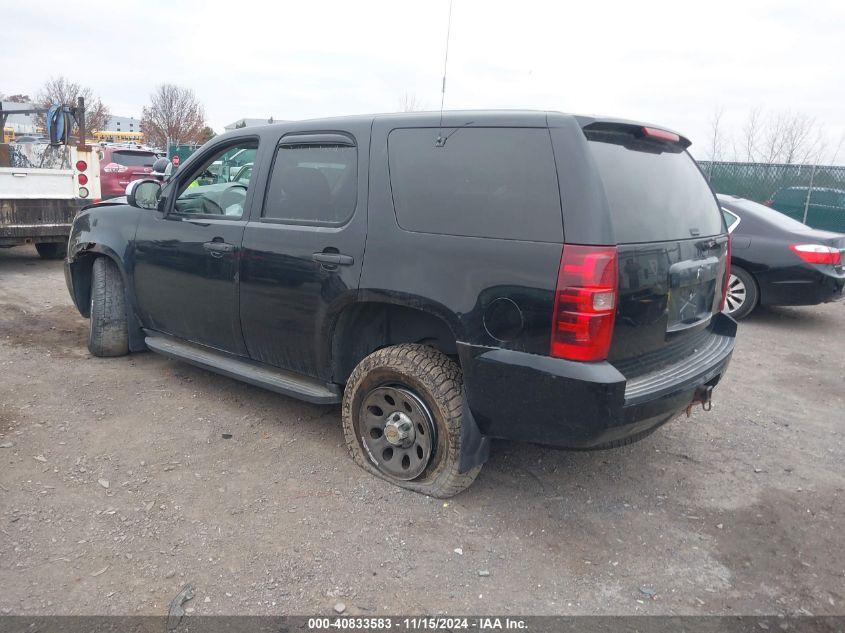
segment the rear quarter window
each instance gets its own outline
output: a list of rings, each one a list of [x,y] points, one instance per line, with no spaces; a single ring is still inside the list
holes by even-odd
[[[438,129],[394,129],[388,138],[390,180],[397,221],[403,229],[416,232],[547,242],[561,242],[563,237],[559,189],[549,133],[546,129],[524,128],[467,128],[444,129],[443,134],[448,139],[443,146],[436,146]]]
[[[619,143],[600,140],[589,140],[588,144],[600,174],[610,211],[616,243],[636,243],[688,239],[696,237],[717,235],[725,231],[719,207],[709,186],[692,158],[684,151],[660,151],[646,147],[631,148]]]

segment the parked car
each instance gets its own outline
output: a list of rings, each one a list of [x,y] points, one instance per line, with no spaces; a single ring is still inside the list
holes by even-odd
[[[845,190],[815,187],[811,190],[807,187],[788,187],[777,190],[764,204],[804,224],[806,208],[806,225],[818,229],[845,233]]]
[[[95,356],[115,356],[148,349],[291,396],[318,403],[342,403],[342,425],[350,456],[365,470],[411,490],[445,498],[470,485],[487,458],[492,437],[572,448],[606,449],[638,440],[695,403],[709,404],[712,388],[722,379],[734,347],[736,322],[721,311],[727,285],[728,235],[714,195],[686,149],[690,141],[672,132],[632,122],[541,112],[472,112],[431,114],[362,116],[271,125],[234,131],[214,138],[186,161],[167,184],[143,180],[129,189],[127,205],[96,205],[79,214],[74,224],[65,271],[69,291],[79,311],[91,319],[89,348]],[[196,199],[209,167],[253,149],[253,176],[249,184],[217,182],[210,200]]]
[[[731,273],[726,301],[726,311],[737,320],[749,315],[757,305],[811,305],[842,299],[845,283],[845,269],[842,261],[845,250],[845,235],[811,228],[783,214],[755,202],[734,196],[719,194],[718,198],[732,237]]]
[[[247,163],[238,169],[235,173],[233,179],[234,182],[238,182],[245,185],[248,185],[252,175],[253,163]]]
[[[124,195],[128,184],[133,181],[150,177],[152,166],[158,157],[154,151],[117,146],[111,147],[107,146],[100,149],[100,164],[101,174],[100,178],[102,194],[102,198],[106,199]]]

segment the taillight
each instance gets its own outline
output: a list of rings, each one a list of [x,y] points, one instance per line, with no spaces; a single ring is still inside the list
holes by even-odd
[[[723,281],[722,294],[719,307],[720,311],[724,311],[728,290],[731,271],[731,246],[732,238],[730,234],[729,234],[727,239],[726,250],[725,271]]]
[[[561,258],[555,294],[550,351],[550,356],[579,361],[598,361],[606,359],[612,338],[617,298],[618,275],[617,252],[615,247],[564,245]]]
[[[762,204],[766,206],[772,206],[774,201],[772,200],[774,199],[766,199]]]
[[[80,174],[78,177],[78,181],[80,185],[86,185],[88,181],[88,177],[84,174]]]
[[[81,172],[86,170],[88,165],[87,164],[84,160],[78,160],[76,163],[76,170]]]
[[[107,173],[121,173],[126,172],[128,168],[124,165],[112,162],[103,167],[103,171]]]
[[[832,265],[837,266],[841,264],[841,254],[839,250],[835,248],[827,246],[814,244],[805,244],[801,245],[790,245],[790,249],[804,261],[811,264],[822,265]]]

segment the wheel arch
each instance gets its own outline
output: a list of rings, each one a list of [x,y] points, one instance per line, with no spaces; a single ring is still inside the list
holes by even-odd
[[[330,349],[330,364],[333,383],[344,384],[358,363],[371,353],[381,348],[404,343],[420,343],[428,345],[451,357],[459,364],[457,343],[460,339],[460,330],[455,319],[450,323],[450,319],[438,310],[419,302],[412,303],[376,299],[357,301],[346,306],[339,314],[334,323]]]
[[[103,244],[90,242],[76,251],[68,263],[68,270],[74,303],[82,316],[90,318],[91,285],[94,261],[98,258],[103,257],[114,263],[119,270],[123,284],[129,334],[129,345],[130,351],[141,351],[147,349],[144,341],[145,337],[134,309],[134,298],[130,291],[129,277],[121,257],[110,247]]]

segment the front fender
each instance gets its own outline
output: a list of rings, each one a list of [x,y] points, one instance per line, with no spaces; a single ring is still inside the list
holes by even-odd
[[[96,257],[108,257],[118,268],[123,279],[129,331],[129,342],[130,352],[145,349],[144,338],[138,319],[132,287],[132,266],[134,237],[142,210],[124,205],[96,205],[83,210],[74,220],[69,238],[67,258],[65,262],[65,276],[68,289],[75,306],[83,316],[90,317],[90,293],[93,262]]]

